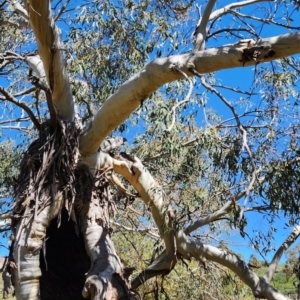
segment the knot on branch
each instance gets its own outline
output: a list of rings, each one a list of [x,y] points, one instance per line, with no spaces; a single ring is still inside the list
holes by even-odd
[[[127,139],[122,137],[114,137],[105,140],[101,143],[100,148],[99,150],[104,151],[102,152],[108,153],[111,151],[117,149],[115,148],[119,148],[124,145],[127,141]]]
[[[134,300],[135,298],[130,289],[130,280],[131,274],[134,268],[124,268],[121,274],[116,272],[111,274],[105,274],[105,272],[100,273],[91,275],[87,278],[82,294],[84,298],[97,299],[123,299]]]
[[[33,75],[32,74],[32,70],[30,70],[30,75],[29,73],[28,79],[32,84],[36,86],[39,82],[39,78]]]
[[[257,63],[264,61],[264,60],[272,57],[275,55],[275,51],[273,50],[272,50],[271,46],[257,45],[259,46],[254,46],[247,48],[243,49],[242,57],[239,61],[243,62],[243,66],[244,66],[246,62],[253,61],[254,61]]]

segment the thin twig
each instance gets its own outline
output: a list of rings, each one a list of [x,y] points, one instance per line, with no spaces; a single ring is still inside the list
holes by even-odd
[[[14,123],[25,122],[30,120],[30,118],[28,117],[23,117],[19,118],[10,120],[6,120],[0,121],[0,126],[1,124]]]
[[[20,101],[7,91],[1,86],[0,87],[0,93],[1,93],[6,97],[0,97],[0,100],[5,100],[9,101],[14,104],[23,109],[28,115],[37,129],[40,131],[41,129],[41,125],[31,110],[25,103]]]
[[[246,204],[249,198],[250,191],[251,191],[255,182],[257,176],[256,165],[255,165],[252,153],[248,144],[247,137],[247,131],[241,123],[237,113],[236,112],[234,108],[226,99],[222,94],[207,83],[204,76],[200,74],[194,69],[189,69],[192,73],[201,79],[201,82],[203,86],[209,90],[217,95],[221,100],[232,112],[234,116],[237,123],[239,129],[242,135],[243,142],[242,146],[242,150],[246,149],[247,152],[249,156],[252,166],[252,175],[251,180],[245,194],[244,207],[245,207]],[[239,219],[241,220],[241,219],[243,215],[244,208],[243,207],[241,210]]]
[[[255,36],[257,40],[260,38],[258,34],[252,30],[244,28],[225,28],[212,32],[212,33],[207,35],[207,39],[208,39],[217,35],[224,32],[228,33],[237,32],[245,32],[249,33],[254,36]]]
[[[261,22],[265,24],[265,23],[269,23],[278,26],[283,27],[289,29],[299,30],[300,28],[300,26],[295,26],[297,27],[290,26],[273,21],[275,20],[269,19],[259,18],[252,15],[246,15],[236,11],[231,11],[231,10],[227,12],[230,13],[242,19],[248,18],[253,20]]]
[[[51,123],[52,128],[55,128],[57,121],[57,113],[53,103],[52,94],[52,92],[50,88],[45,84],[41,82],[38,78],[34,76],[30,76],[30,78],[29,78],[32,84],[41,89],[45,92],[47,102],[49,110]]]
[[[55,23],[59,18],[65,11],[70,1],[71,0],[67,0],[63,6],[61,8],[55,17],[54,19]]]
[[[171,125],[165,130],[169,132],[170,132],[174,126],[176,117],[176,108],[183,104],[188,102],[190,97],[192,93],[193,87],[193,83],[191,79],[181,70],[178,68],[175,69],[180,73],[188,80],[190,84],[189,91],[187,95],[183,101],[179,102],[173,106],[170,112],[169,112],[167,117],[169,116],[172,111],[173,115],[172,122]]]
[[[36,91],[36,87],[32,87],[26,90],[24,90],[20,92],[13,95],[15,97],[24,96],[22,95],[27,95],[32,92]]]
[[[126,226],[114,221],[110,221],[110,223],[114,224],[114,225],[123,229],[130,232],[143,233],[145,233],[157,239],[161,238],[160,237],[159,235],[153,232],[152,231],[152,230],[157,231],[159,230],[156,228],[134,228]]]
[[[232,87],[228,86],[226,86],[222,85],[214,84],[210,86],[215,87],[226,89],[232,91],[250,96],[255,95],[259,94],[257,93],[249,92],[240,90],[237,88]]]

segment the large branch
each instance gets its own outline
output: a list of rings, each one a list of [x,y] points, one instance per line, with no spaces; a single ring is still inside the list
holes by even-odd
[[[151,212],[154,220],[159,230],[160,235],[163,239],[165,243],[167,255],[172,259],[176,253],[174,242],[174,231],[172,221],[173,212],[166,200],[166,197],[162,188],[143,165],[139,159],[135,157],[133,163],[125,162],[121,162],[117,160],[113,160],[113,167],[115,171],[125,177],[133,186],[137,191]]]
[[[198,242],[196,242],[189,238],[181,231],[179,231],[176,236],[176,240],[179,254],[180,252],[184,257],[188,258],[193,257],[198,260],[202,261],[204,258],[208,260],[216,262],[228,268],[234,272],[244,283],[250,287],[254,296],[258,298],[265,298],[269,300],[285,300],[289,299],[284,296],[278,291],[266,282],[264,278],[257,276],[249,267],[249,266],[236,255],[225,250],[222,250],[218,248]]]
[[[230,269],[244,281],[252,290],[254,297],[263,297],[272,300],[284,300],[288,299],[270,285],[266,279],[258,276],[249,268],[247,264],[234,254],[200,242],[195,241],[186,235],[182,229],[177,228],[174,216],[161,188],[149,172],[136,157],[133,158],[127,155],[126,161],[120,161],[102,152],[86,157],[82,157],[80,163],[85,164],[94,169],[100,169],[113,168],[115,172],[119,173],[123,176],[132,184],[151,211],[154,220],[159,229],[160,235],[164,240],[166,247],[166,251],[162,252],[146,269],[133,280],[132,287],[136,288],[142,284],[146,280],[158,275],[165,275],[169,273],[176,263],[176,257],[182,257],[189,260],[192,257],[201,262],[208,260],[216,262]],[[232,203],[228,202],[216,213],[220,215],[231,210]]]
[[[62,53],[62,45],[60,39],[60,30],[55,26],[51,11],[49,0],[39,1],[41,0],[25,0],[24,3],[28,14],[31,27],[36,37],[40,56],[43,62],[45,72],[47,81],[52,93],[53,102],[57,109],[59,116],[63,119],[74,119],[74,106],[71,89]]]
[[[278,249],[275,254],[266,272],[263,277],[267,281],[265,282],[270,282],[272,279],[277,268],[279,262],[283,254],[295,241],[299,236],[300,234],[300,226],[296,226],[293,231],[284,242]]]
[[[87,156],[97,151],[101,142],[120,124],[125,121],[130,114],[146,99],[161,86],[169,82],[181,79],[183,79],[182,71],[189,76],[193,75],[190,70],[194,70],[199,73],[208,73],[224,69],[254,65],[260,62],[265,62],[281,58],[300,53],[300,33],[290,33],[285,35],[262,39],[256,42],[252,40],[243,40],[235,44],[195,52],[188,54],[177,55],[166,58],[158,58],[148,64],[138,73],[127,81],[112,95],[105,102],[81,137],[80,142],[80,151],[83,156]],[[176,71],[179,68],[182,72]]]
[[[113,158],[109,155],[101,151],[86,158],[82,157],[79,163],[87,165],[91,170],[104,169],[113,167],[114,171],[120,174],[130,182],[136,190],[150,211],[159,231],[160,236],[164,241],[166,249],[166,255],[156,264],[151,264],[151,270],[152,274],[163,271],[168,273],[174,266],[176,262],[176,250],[173,221],[173,213],[171,208],[166,199],[163,189],[143,165],[139,159],[135,157],[130,161],[121,161]]]

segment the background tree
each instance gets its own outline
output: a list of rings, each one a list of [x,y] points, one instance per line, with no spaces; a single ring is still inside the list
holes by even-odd
[[[198,290],[198,297],[219,297],[217,286],[223,288],[229,294],[244,281],[256,298],[287,299],[270,284],[282,254],[299,236],[300,228],[297,224],[299,209],[299,96],[297,89],[299,63],[294,55],[300,52],[300,36],[297,25],[299,5],[297,1],[265,1],[251,0],[228,3],[224,1],[199,2],[195,1],[114,1],[110,3],[95,1],[82,3],[29,0],[20,3],[16,0],[1,1],[0,52],[2,119],[2,147],[7,147],[10,139],[16,139],[9,152],[3,152],[1,171],[1,191],[5,202],[13,187],[13,205],[2,205],[4,211],[11,210],[13,240],[5,274],[12,277],[17,299],[100,299],[173,298],[172,283],[164,284],[172,274],[182,274],[181,285],[205,281]],[[262,256],[272,248],[272,237],[276,229],[278,216],[283,214],[294,229],[275,253],[264,276],[260,277],[221,238],[225,233],[237,229]],[[224,85],[213,72],[238,67],[243,68],[241,74],[248,87],[244,90],[231,81],[230,86]],[[254,235],[246,231],[249,212],[263,214],[270,224],[268,232],[259,231]],[[199,265],[193,273],[198,277],[188,279],[179,263],[186,264],[192,257]],[[16,172],[15,167],[22,151],[22,156],[15,181],[10,181]],[[183,287],[184,295],[196,297],[193,290]],[[221,110],[214,109],[210,96],[214,96]],[[239,299],[248,293],[237,288]],[[274,37],[265,37],[270,30],[278,34]],[[137,257],[133,262],[129,259],[133,252]],[[119,248],[114,248],[113,237]]]

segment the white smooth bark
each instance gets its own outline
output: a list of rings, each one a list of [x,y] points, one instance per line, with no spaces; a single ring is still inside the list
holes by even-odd
[[[8,1],[11,6],[12,6],[13,10],[19,14],[23,19],[28,20],[28,14],[27,12],[17,0],[10,0]]]
[[[211,14],[214,4],[215,6],[216,0],[210,0],[207,5],[204,12],[203,16],[200,20],[197,27],[194,35],[195,35],[194,49],[197,50],[204,50],[205,48],[205,42],[207,33],[207,29],[206,27],[208,22]]]
[[[64,60],[61,49],[63,47],[60,40],[60,30],[55,26],[53,18],[51,13],[50,2],[49,0],[25,0],[24,2],[29,18],[30,25],[34,32],[38,46],[39,54],[43,62],[46,78],[49,86],[52,92],[52,97],[59,117],[65,120],[72,120],[74,117],[74,106],[71,89],[67,72],[65,66]]]
[[[231,270],[247,285],[251,288],[252,292],[255,297],[263,297],[269,300],[287,300],[288,298],[283,295],[278,291],[266,282],[264,278],[258,276],[249,268],[247,264],[243,261],[236,255],[227,251],[219,249],[215,247],[198,242],[194,241],[188,237],[181,231],[179,231],[176,236],[178,250],[183,256],[188,258],[193,257],[198,260],[202,261],[204,258],[218,263],[225,266]]]
[[[151,211],[153,217],[159,229],[161,238],[164,239],[166,246],[166,252],[164,252],[148,267],[143,275],[147,279],[153,276],[152,271],[169,271],[175,266],[177,260],[171,260],[177,254],[187,259],[194,258],[201,262],[208,260],[216,262],[230,269],[246,284],[250,287],[255,297],[264,297],[270,300],[287,300],[288,298],[283,295],[270,285],[267,278],[257,276],[248,266],[245,262],[240,259],[237,255],[200,242],[196,242],[186,235],[183,230],[172,228],[172,224],[165,208],[169,208],[164,195],[161,189],[153,198],[153,186],[156,190],[158,184],[147,170],[137,158],[134,158],[134,162],[122,161],[113,158],[106,154],[100,154],[93,156],[95,161],[89,160],[90,167],[95,166],[99,166],[100,160],[107,167],[113,167],[114,171],[122,175],[132,184]],[[210,220],[215,220],[216,217],[222,216],[227,212],[231,212],[232,202],[228,201],[220,210],[210,216]],[[299,234],[300,228],[297,227],[285,243],[294,241]],[[199,222],[204,223],[209,222],[206,218],[186,229],[188,232],[197,227]],[[138,280],[133,284],[136,288],[142,280]],[[280,247],[279,253],[287,249],[287,247]],[[273,261],[277,260],[279,256],[275,254]],[[170,249],[175,252],[172,258],[172,253]],[[269,270],[275,270],[272,266]]]
[[[61,192],[52,203],[53,204],[46,206],[35,218],[29,208],[27,213],[19,223],[16,230],[16,234],[14,243],[13,254],[14,260],[17,267],[14,271],[13,275],[14,279],[15,292],[17,300],[40,300],[39,279],[41,275],[40,264],[40,250],[42,249],[44,240],[46,236],[46,230],[49,225],[51,220],[57,216],[62,207],[63,199]]]
[[[299,236],[300,234],[300,226],[296,226],[293,231],[287,238],[283,243],[278,249],[275,254],[266,272],[263,277],[268,283],[271,281],[277,268],[279,262],[283,254],[295,241]]]
[[[119,124],[123,123],[134,110],[140,106],[142,101],[146,99],[161,86],[172,81],[184,78],[182,74],[175,69],[178,68],[187,75],[192,76],[190,69],[194,69],[199,73],[208,73],[224,69],[254,65],[260,62],[265,62],[281,58],[300,53],[300,32],[262,39],[256,43],[252,40],[243,40],[235,44],[199,51],[188,54],[177,55],[166,58],[158,58],[148,64],[139,72],[119,87],[117,91],[107,99],[94,118],[80,140],[80,151],[81,155],[86,156],[96,152],[100,144]]]
[[[45,78],[45,72],[44,68],[43,63],[39,55],[34,55],[36,56],[28,56],[24,58],[25,62],[28,64],[29,68],[33,70],[34,71],[34,75],[40,79],[43,78]]]
[[[110,238],[108,233],[97,223],[100,221],[92,220],[87,216],[86,216],[81,219],[81,229],[85,242],[85,247],[91,261],[91,268],[87,274],[87,278],[82,292],[83,298],[96,299],[117,299],[118,293],[110,286],[115,273],[121,274],[124,268],[115,250],[113,243]]]

